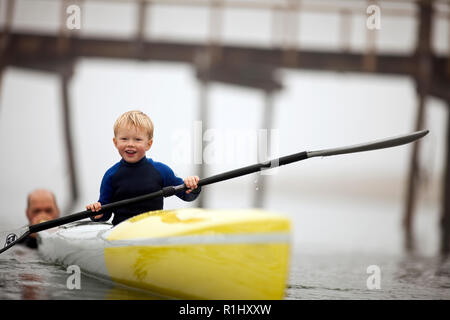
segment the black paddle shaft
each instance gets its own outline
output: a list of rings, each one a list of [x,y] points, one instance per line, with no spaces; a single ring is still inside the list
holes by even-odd
[[[304,151],[275,159],[237,169],[223,173],[199,180],[198,185],[199,187],[253,173],[263,170],[273,168],[306,159],[319,156],[326,156],[367,151],[387,148],[405,144],[412,142],[428,134],[428,129],[410,134],[347,147],[308,152]],[[149,200],[160,197],[168,197],[189,189],[184,185],[166,187],[156,192],[149,194],[104,205],[98,212],[93,212],[89,210],[33,225],[29,227],[29,232],[33,233],[79,220],[101,214],[103,211],[110,210],[145,200]]]
[[[142,201],[162,197],[168,197],[174,195],[179,192],[189,189],[184,185],[166,187],[161,190],[148,194],[103,205],[100,211],[95,212],[88,210],[44,222],[30,226],[29,229],[30,233],[33,233],[48,229],[72,222],[95,216],[101,214],[105,211],[114,209]],[[198,187],[207,185],[245,175],[257,172],[261,170],[268,169],[283,165],[302,160],[307,158],[307,151],[294,154],[264,162],[237,169],[203,179],[199,180]]]

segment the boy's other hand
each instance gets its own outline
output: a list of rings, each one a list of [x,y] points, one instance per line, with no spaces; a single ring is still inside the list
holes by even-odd
[[[184,183],[189,190],[186,191],[187,194],[191,193],[193,190],[197,188],[197,185],[199,181],[199,177],[197,176],[188,176],[184,181]]]
[[[88,204],[86,207],[86,209],[92,211],[92,212],[96,212],[100,210],[101,208],[101,203],[99,202],[94,202],[96,203]],[[94,216],[95,219],[98,219],[102,217],[104,215],[102,214]]]

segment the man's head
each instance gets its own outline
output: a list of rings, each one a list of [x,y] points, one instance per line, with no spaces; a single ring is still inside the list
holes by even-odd
[[[140,160],[144,157],[146,152],[151,148],[153,141],[153,132],[154,128],[151,120],[147,115],[140,111],[134,110],[135,111],[130,111],[123,114],[117,119],[114,125],[114,136],[113,141],[121,156],[126,161],[132,163],[138,162]]]
[[[51,220],[59,217],[60,212],[58,207],[56,201],[55,195],[50,191],[43,189],[38,189],[31,192],[28,196],[27,200],[27,204],[26,215],[28,219],[30,224],[35,224],[47,220]]]

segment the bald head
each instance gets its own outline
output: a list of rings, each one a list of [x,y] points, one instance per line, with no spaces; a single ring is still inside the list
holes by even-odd
[[[51,191],[44,189],[38,189],[31,192],[28,196],[27,201],[27,205],[26,214],[30,224],[34,224],[38,223],[42,221],[54,219],[59,217],[59,209],[57,205],[55,195]]]

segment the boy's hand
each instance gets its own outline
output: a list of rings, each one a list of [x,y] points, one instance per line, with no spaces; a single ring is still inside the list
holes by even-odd
[[[199,177],[197,176],[190,176],[185,179],[184,178],[184,183],[189,190],[186,191],[187,194],[191,193],[193,190],[197,188],[198,180],[199,182]]]
[[[101,204],[100,202],[96,202],[92,204],[88,204],[86,207],[86,209],[92,211],[92,212],[96,212],[100,210],[101,208]],[[98,219],[102,217],[104,215],[102,214],[94,216],[95,219]]]

